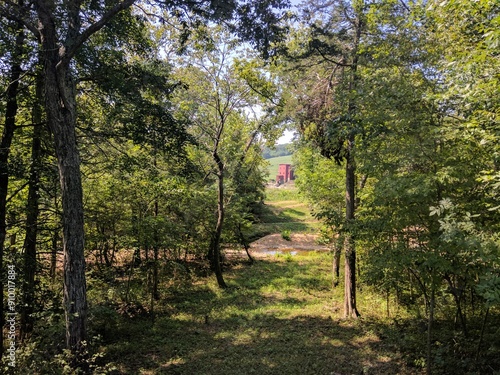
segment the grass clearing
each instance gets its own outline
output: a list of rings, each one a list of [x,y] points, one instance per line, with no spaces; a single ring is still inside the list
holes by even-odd
[[[224,278],[230,288],[223,290],[219,288],[214,277],[200,264],[188,264],[190,271],[174,272],[171,266],[161,270],[160,300],[155,303],[154,314],[149,311],[132,315],[120,314],[115,302],[109,306],[108,296],[120,295],[112,291],[122,287],[114,281],[100,281],[93,284],[90,293],[94,301],[91,307],[91,328],[95,336],[100,338],[100,350],[104,355],[100,362],[115,370],[99,373],[131,375],[154,375],[159,374],[198,375],[281,375],[423,374],[425,367],[425,319],[412,318],[391,296],[389,300],[359,282],[357,306],[363,317],[356,320],[341,320],[344,296],[343,284],[332,289],[331,270],[331,254],[324,251],[306,251],[295,254],[282,253],[259,259],[252,264],[234,258],[224,265]],[[292,184],[285,188],[269,189],[262,215],[261,232],[295,234],[316,232],[320,223],[313,218]],[[147,279],[147,269],[137,269],[132,279],[133,305],[150,306],[150,299],[143,281]],[[458,338],[452,328],[441,325],[437,319],[435,326],[435,336],[454,342]],[[435,341],[436,364],[440,359],[441,341]],[[490,341],[498,334],[492,331],[487,333]],[[387,316],[387,301],[390,307],[390,317]],[[449,372],[434,371],[435,375]]]
[[[312,216],[308,204],[301,198],[297,188],[292,182],[279,187],[267,187],[266,194],[265,205],[261,207],[261,212],[259,212],[260,222],[253,225],[253,231],[250,235],[250,238],[255,239],[262,237],[269,234],[286,232],[293,233],[317,233],[321,227],[321,222]]]
[[[173,291],[171,287],[162,288],[162,298],[156,309],[155,321],[148,318],[128,319],[118,326],[111,342],[105,345],[106,361],[112,361],[118,374],[218,374],[361,374],[408,374],[419,373],[416,369],[406,368],[402,357],[394,348],[394,344],[381,338],[394,327],[389,324],[380,326],[380,301],[363,301],[359,308],[367,314],[360,321],[346,321],[339,319],[343,292],[341,287],[332,291],[329,275],[331,258],[327,253],[312,252],[291,258],[277,256],[251,264],[235,262],[227,269],[225,275],[229,288],[221,291],[212,278],[196,278],[190,288]]]

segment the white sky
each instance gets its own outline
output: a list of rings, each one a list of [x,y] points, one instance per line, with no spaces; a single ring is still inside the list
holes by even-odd
[[[285,130],[285,131],[282,137],[281,137],[277,140],[276,144],[283,144],[290,143],[292,140],[295,133],[295,132],[287,130]]]

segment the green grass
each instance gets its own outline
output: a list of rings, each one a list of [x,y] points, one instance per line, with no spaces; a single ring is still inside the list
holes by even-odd
[[[357,374],[367,371],[371,374],[403,374],[416,373],[407,369],[400,354],[394,349],[395,342],[383,340],[394,328],[378,317],[383,313],[383,299],[362,300],[360,310],[365,313],[365,319],[358,321],[346,321],[339,319],[343,296],[342,287],[332,291],[329,276],[331,261],[327,253],[310,253],[309,255],[292,257],[278,256],[252,265],[236,263],[224,274],[230,289],[220,290],[212,277],[193,279],[190,288],[169,286],[161,288],[162,298],[156,308],[155,320],[144,318],[129,319],[119,318],[113,334],[101,348],[106,354],[103,360],[114,364],[117,374],[198,374],[202,375],[281,374]]]
[[[286,155],[288,156],[283,156],[267,159],[267,160],[270,164],[268,165],[269,179],[273,179],[273,181],[278,173],[279,168],[279,164],[292,164],[292,155]]]
[[[298,190],[293,183],[278,188],[272,187],[267,187],[266,192],[265,205],[260,207],[259,218],[260,222],[253,225],[252,232],[248,235],[252,239],[257,239],[266,235],[276,233],[281,233],[285,231],[292,233],[317,233],[321,227],[321,222],[314,218],[311,213],[308,205],[300,196]]]

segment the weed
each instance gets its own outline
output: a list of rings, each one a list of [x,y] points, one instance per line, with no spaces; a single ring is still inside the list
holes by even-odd
[[[285,230],[281,232],[281,236],[284,240],[288,241],[291,241],[291,234],[290,230]]]

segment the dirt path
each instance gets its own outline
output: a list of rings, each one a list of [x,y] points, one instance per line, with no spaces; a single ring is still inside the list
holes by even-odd
[[[250,255],[257,257],[263,257],[276,254],[276,252],[285,252],[283,253],[301,251],[328,251],[328,247],[317,243],[318,235],[301,233],[292,233],[290,236],[290,241],[285,240],[280,234],[271,234],[251,243],[250,248]]]
[[[251,243],[251,252],[262,252],[275,250],[288,251],[295,250],[299,251],[322,250],[329,250],[326,246],[317,244],[318,235],[299,233],[292,233],[290,241],[286,240],[279,234],[271,234]]]
[[[291,253],[304,251],[329,251],[328,246],[317,244],[318,235],[313,234],[295,233],[290,236],[292,240],[288,241],[282,238],[281,234],[272,234],[261,238],[251,243],[250,248],[250,254],[256,258],[263,258],[273,256],[278,253]],[[234,250],[226,249],[225,252],[226,256],[233,258],[246,258],[247,256],[244,250]]]

